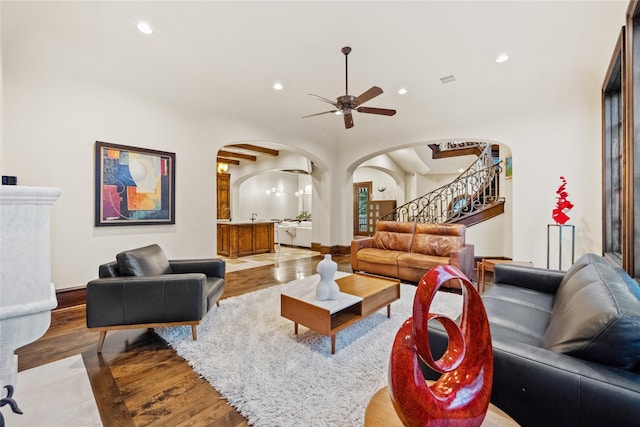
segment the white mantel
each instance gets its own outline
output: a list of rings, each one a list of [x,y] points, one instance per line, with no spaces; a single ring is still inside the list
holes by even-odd
[[[51,310],[57,306],[55,288],[51,280],[51,252],[50,211],[51,205],[62,195],[58,188],[15,186],[0,186],[0,376],[1,398],[6,396],[5,385],[13,385],[16,389],[17,365],[16,349],[36,340],[44,334],[50,325]]]

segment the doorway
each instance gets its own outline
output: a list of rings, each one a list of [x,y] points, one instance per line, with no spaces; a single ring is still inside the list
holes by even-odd
[[[370,236],[369,225],[369,217],[368,213],[369,205],[372,189],[372,181],[368,182],[358,182],[353,184],[354,198],[353,196],[354,204],[353,213],[354,217],[353,221],[354,227],[354,236]]]

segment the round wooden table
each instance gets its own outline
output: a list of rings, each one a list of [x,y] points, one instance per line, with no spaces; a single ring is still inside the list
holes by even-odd
[[[370,401],[366,409],[364,423],[364,427],[403,427],[403,424],[397,415],[389,396],[388,387],[384,387],[377,392]],[[518,424],[504,412],[491,403],[481,426],[489,427],[518,426]]]

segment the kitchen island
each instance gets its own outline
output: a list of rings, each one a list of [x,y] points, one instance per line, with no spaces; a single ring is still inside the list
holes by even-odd
[[[274,221],[261,220],[249,221],[240,221],[218,220],[217,225],[217,254],[231,258],[266,253],[271,252],[275,252],[274,243]]]

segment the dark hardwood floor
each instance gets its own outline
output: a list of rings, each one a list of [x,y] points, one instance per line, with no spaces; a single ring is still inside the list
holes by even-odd
[[[185,361],[154,332],[147,329],[109,332],[101,355],[96,352],[98,333],[87,330],[85,319],[85,305],[53,311],[51,325],[46,334],[37,341],[18,350],[19,370],[25,370],[78,354],[82,355],[104,426],[248,426],[247,421],[207,382],[196,374]],[[323,256],[315,256],[310,258],[280,262],[278,264],[227,273],[224,299],[315,274],[316,266]],[[351,272],[349,255],[334,257],[340,271]]]

